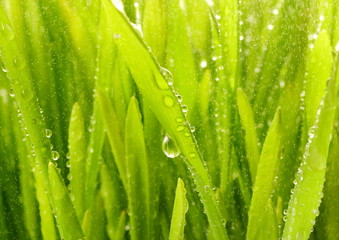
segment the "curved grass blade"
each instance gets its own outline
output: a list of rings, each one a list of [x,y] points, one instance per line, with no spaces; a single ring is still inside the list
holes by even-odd
[[[165,60],[166,38],[167,26],[166,22],[167,18],[166,7],[165,9],[166,0],[147,0],[145,4],[143,23],[143,32],[144,38],[146,42],[152,49],[152,51],[158,61],[163,64]]]
[[[169,240],[184,240],[184,229],[186,224],[185,217],[186,214],[188,210],[188,202],[186,198],[186,190],[184,184],[184,183],[179,177],[177,184],[175,199],[172,216],[170,232],[169,236]]]
[[[339,183],[337,180],[339,169],[338,161],[339,157],[339,134],[338,129],[334,129],[332,135],[332,140],[329,155],[326,176],[326,180],[324,184],[324,197],[322,201],[322,206],[319,217],[317,219],[317,231],[319,227],[323,235],[319,235],[324,239],[335,239],[339,234],[339,199],[337,195],[339,191]]]
[[[127,175],[127,187],[129,207],[130,225],[131,228],[130,232],[132,240],[143,239],[153,239],[152,230],[152,216],[150,210],[150,200],[151,202],[149,175],[151,174],[149,171],[149,164],[147,159],[144,138],[143,126],[141,120],[138,103],[135,97],[132,97],[127,113],[125,136],[126,155]]]
[[[119,180],[118,172],[115,166],[113,166],[114,169],[111,168],[105,163],[101,165],[100,172],[101,185],[100,189],[103,200],[106,213],[107,222],[106,227],[108,235],[110,239],[120,239],[115,236],[121,229],[119,229],[119,224],[121,216],[120,216],[123,206],[123,201],[125,198],[121,196],[123,191],[121,183]],[[111,160],[113,159],[108,159]]]
[[[69,136],[68,140],[69,146],[69,155],[70,173],[69,173],[71,177],[70,182],[71,189],[70,193],[72,197],[73,204],[77,214],[79,221],[82,222],[83,217],[85,210],[85,189],[86,173],[84,170],[86,166],[86,149],[85,132],[84,121],[80,106],[78,103],[75,103],[72,111],[69,129]]]
[[[238,72],[239,44],[238,15],[239,14],[238,7],[238,0],[232,0],[230,1],[223,1],[221,8],[222,13],[220,21],[220,30],[221,34],[220,38],[223,45],[223,51],[225,66],[226,75],[229,80],[229,83],[232,88],[233,89],[238,86]]]
[[[166,68],[172,72],[173,76],[173,84],[175,88],[182,96],[190,111],[188,114],[190,117],[195,107],[195,97],[198,86],[195,62],[190,40],[189,37],[187,27],[187,20],[181,7],[180,6],[180,0],[166,0],[168,17],[167,28],[167,36],[166,59]]]
[[[278,108],[269,131],[265,140],[259,162],[258,166],[258,170],[255,181],[249,214],[249,219],[246,239],[274,239],[269,236],[270,232],[267,227],[277,223],[272,220],[277,216],[272,215],[272,211],[271,194],[272,194],[274,178],[276,173],[276,168],[279,158],[281,146],[281,110]],[[273,221],[268,223],[267,221]]]
[[[308,141],[306,145],[305,151],[301,165],[296,176],[295,186],[289,202],[287,214],[287,220],[285,224],[283,235],[283,239],[308,239],[315,221],[315,219],[319,212],[318,208],[321,201],[327,161],[330,140],[336,105],[336,81],[339,61],[337,56],[336,61],[336,65],[333,69],[332,76],[329,81],[323,98],[320,102],[315,119],[314,125],[309,131]]]
[[[126,171],[125,152],[123,136],[119,127],[119,123],[118,118],[111,104],[109,98],[105,94],[98,91],[97,94],[99,105],[101,109],[101,113],[105,124],[105,128],[114,158],[116,164],[119,172],[120,177],[124,186],[126,187],[127,178],[126,175]]]
[[[249,163],[251,175],[252,183],[256,182],[255,181],[255,177],[257,172],[257,167],[259,160],[259,153],[257,136],[256,132],[256,128],[254,120],[254,116],[249,102],[243,90],[239,88],[237,91],[237,103],[239,110],[240,117],[242,126],[245,130],[245,134],[246,152]]]
[[[60,174],[54,164],[50,162],[48,166],[48,171],[50,183],[51,196],[55,213],[56,219],[61,236],[64,239],[73,239],[75,240],[84,239],[84,236],[71,201],[68,191],[64,184]]]
[[[322,31],[319,35],[311,52],[307,60],[307,73],[305,91],[305,101],[306,123],[306,132],[313,125],[316,117],[316,113],[319,105],[324,93],[326,87],[326,83],[328,79],[331,75],[332,65],[332,57],[331,42],[329,37],[327,31]]]
[[[227,239],[227,235],[221,219],[221,215],[212,189],[208,175],[200,156],[194,139],[188,126],[184,124],[186,120],[185,116],[170,87],[166,81],[165,76],[161,74],[160,69],[157,63],[147,50],[146,46],[123,15],[108,1],[104,0],[102,5],[108,13],[113,28],[115,32],[115,41],[125,60],[137,85],[143,96],[160,122],[167,132],[177,143],[182,152],[186,158],[186,162],[195,174],[194,176],[196,187],[204,204],[207,215],[209,219],[211,229],[216,239]]]

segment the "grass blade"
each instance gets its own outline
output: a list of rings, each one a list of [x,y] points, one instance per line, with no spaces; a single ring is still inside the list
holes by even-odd
[[[61,236],[64,239],[72,239],[76,240],[83,239],[84,237],[81,227],[77,218],[77,216],[72,204],[67,188],[65,186],[58,170],[53,163],[49,163],[48,167],[48,171],[51,188],[51,194],[52,200],[54,207],[55,214]]]
[[[143,96],[160,122],[167,132],[177,143],[187,160],[186,161],[194,173],[195,183],[201,198],[204,204],[213,234],[218,239],[227,239],[227,235],[224,227],[222,223],[221,217],[214,193],[212,189],[208,175],[198,152],[195,142],[187,125],[183,125],[185,121],[185,116],[171,89],[163,76],[157,63],[147,50],[145,45],[137,34],[126,20],[126,19],[112,4],[105,0],[103,6],[111,17],[111,22],[115,32],[115,40],[126,62],[137,85]]]
[[[131,229],[130,232],[132,240],[143,239],[153,239],[152,230],[152,219],[150,209],[150,197],[149,168],[149,164],[147,159],[144,138],[143,126],[141,120],[138,103],[136,98],[132,97],[127,113],[126,124],[126,133],[125,137],[126,155],[128,194],[129,207],[130,225]]]
[[[253,184],[255,182],[255,178],[257,171],[257,167],[259,160],[259,153],[257,136],[256,131],[256,126],[254,120],[254,116],[249,102],[243,90],[239,88],[237,92],[237,103],[239,110],[240,117],[242,125],[245,131],[246,152],[249,163],[252,181]]]
[[[307,132],[314,123],[316,117],[316,113],[319,105],[324,93],[326,87],[326,83],[331,75],[332,65],[333,62],[332,57],[331,43],[327,31],[322,31],[318,37],[307,61],[307,73],[305,91],[305,99],[306,125]]]
[[[319,212],[318,208],[323,194],[322,191],[325,178],[325,173],[330,140],[335,111],[336,101],[336,83],[338,60],[335,66],[323,97],[318,108],[313,127],[309,131],[308,141],[306,146],[302,164],[301,165],[296,176],[296,182],[289,204],[287,214],[287,220],[285,224],[283,235],[284,239],[308,239],[315,221],[315,219]]]
[[[272,218],[267,216],[272,216],[272,211],[271,196],[273,188],[273,183],[276,172],[276,167],[278,163],[281,146],[280,147],[281,123],[281,111],[279,107],[277,110],[271,126],[264,143],[258,166],[258,170],[254,186],[250,209],[248,214],[249,216],[249,221],[246,239],[271,239],[270,232],[266,227],[275,224],[275,222],[266,223],[264,222]]]
[[[84,120],[82,114],[79,103],[75,103],[73,107],[69,129],[69,141],[68,139],[69,147],[69,155],[70,173],[69,173],[71,177],[70,182],[71,189],[70,193],[72,197],[73,204],[77,214],[79,221],[82,222],[83,217],[85,210],[85,190],[86,172],[82,170],[84,170],[86,166],[86,148]]]
[[[189,207],[188,202],[186,198],[186,190],[184,184],[184,182],[179,178],[178,180],[174,205],[171,223],[170,233],[169,236],[169,240],[184,240],[184,229],[186,224],[185,217]]]

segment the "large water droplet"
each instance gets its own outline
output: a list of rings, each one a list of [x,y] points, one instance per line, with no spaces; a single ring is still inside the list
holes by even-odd
[[[177,145],[175,141],[167,134],[165,134],[162,144],[162,149],[165,155],[170,158],[174,158],[178,156],[180,154],[180,150]]]

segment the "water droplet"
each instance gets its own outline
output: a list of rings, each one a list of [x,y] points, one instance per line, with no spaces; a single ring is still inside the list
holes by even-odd
[[[202,68],[206,68],[207,66],[207,62],[208,61],[205,60],[201,61],[200,66]]]
[[[120,39],[121,37],[121,35],[117,33],[114,33],[113,35],[114,39]]]
[[[267,27],[268,30],[273,30],[274,28],[275,27],[271,24],[270,23]]]
[[[50,138],[52,135],[52,131],[50,129],[46,129],[45,132],[47,138]]]
[[[59,159],[59,153],[56,151],[52,151],[52,158],[55,162],[56,161]]]
[[[277,9],[275,9],[271,12],[275,15],[278,15],[279,14],[279,10]]]
[[[160,66],[160,71],[162,75],[165,79],[166,80],[168,85],[172,86],[173,84],[173,80],[171,72],[165,68],[161,67]]]
[[[9,94],[11,97],[15,97],[15,94],[13,89],[12,88],[9,90]]]
[[[70,152],[67,152],[66,155],[66,159],[70,159]]]
[[[2,66],[1,64],[2,70],[3,72],[7,73],[8,71],[3,62],[2,61]]]
[[[20,70],[24,68],[26,65],[26,64],[23,58],[17,57],[18,58],[14,58],[13,63],[13,64],[16,68]]]
[[[179,123],[183,122],[183,119],[181,117],[177,117],[179,118],[176,118],[176,121]]]
[[[170,158],[174,158],[178,156],[180,154],[180,150],[177,145],[175,141],[167,134],[165,134],[162,144],[162,149],[165,155]]]
[[[194,126],[190,126],[190,130],[191,132],[195,132],[195,127]]]
[[[181,95],[177,94],[176,93],[176,97],[179,103],[181,103],[183,100]]]
[[[183,113],[187,114],[186,113],[188,112],[188,108],[187,105],[181,105],[181,106]]]
[[[180,125],[177,127],[177,131],[181,132],[182,131],[186,128],[182,125]]]
[[[172,96],[168,95],[165,95],[163,98],[164,102],[167,107],[173,107],[175,103],[175,102]]]

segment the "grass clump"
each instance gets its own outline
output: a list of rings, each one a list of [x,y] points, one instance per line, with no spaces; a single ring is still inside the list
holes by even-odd
[[[85,1],[3,0],[0,4],[0,48],[2,67],[0,74],[0,162],[0,239],[181,239],[335,239],[339,234],[338,208],[336,192],[338,179],[338,118],[337,114],[338,50],[338,1],[292,0],[257,1],[151,0],[95,0]]]

